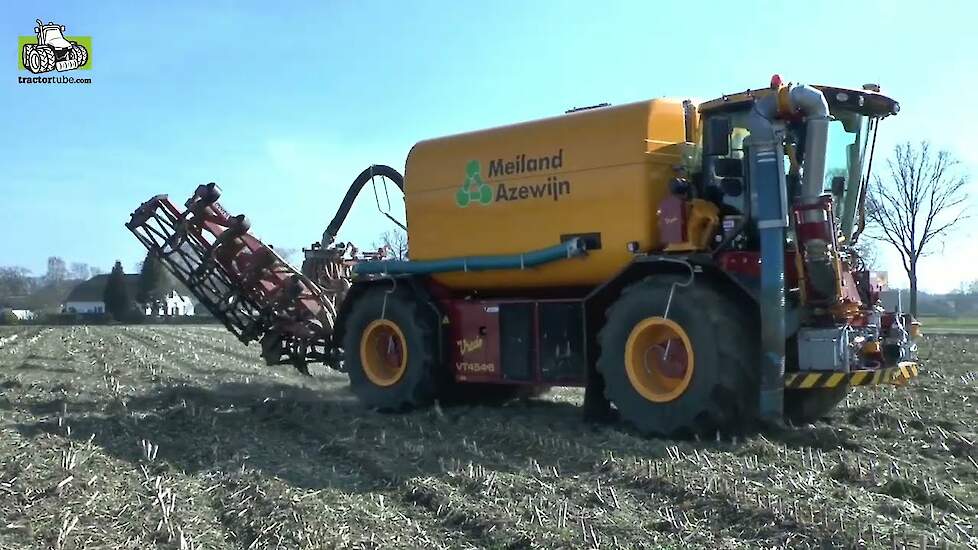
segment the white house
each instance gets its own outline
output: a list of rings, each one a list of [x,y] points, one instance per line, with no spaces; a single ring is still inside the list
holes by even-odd
[[[61,308],[64,313],[99,314],[107,312],[103,298],[109,274],[101,274],[81,283],[70,292]],[[155,312],[151,303],[143,306],[144,313],[148,315],[171,316],[193,316],[195,311],[194,304],[190,297],[179,294],[176,290],[170,290],[157,306]],[[130,296],[134,297],[138,294],[139,274],[125,274],[125,282]]]
[[[146,304],[143,312],[147,315],[172,316],[191,316],[195,314],[195,308],[194,303],[190,297],[179,294],[176,290],[170,290],[157,305],[154,312],[154,304]]]
[[[68,294],[62,307],[63,313],[100,314],[106,312],[103,296],[109,276],[108,274],[101,274],[79,284]],[[138,275],[128,274],[124,276],[131,296],[135,293],[138,283]]]
[[[25,309],[0,308],[0,317],[9,312],[19,320],[24,321],[32,320],[36,318],[35,312]]]

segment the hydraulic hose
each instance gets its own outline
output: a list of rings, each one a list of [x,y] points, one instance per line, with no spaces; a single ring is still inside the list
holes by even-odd
[[[557,245],[542,249],[518,254],[485,256],[461,257],[422,261],[383,260],[358,263],[352,270],[358,275],[379,274],[399,275],[404,274],[427,274],[447,272],[459,272],[513,269],[524,269],[586,254],[585,242],[579,238],[572,238]]]
[[[324,248],[328,247],[333,241],[364,185],[375,176],[382,176],[390,179],[403,193],[403,176],[394,168],[384,165],[371,165],[360,173],[350,186],[338,210],[324,232],[322,239],[322,244]]]

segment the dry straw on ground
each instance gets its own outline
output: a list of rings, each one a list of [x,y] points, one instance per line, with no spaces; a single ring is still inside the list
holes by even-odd
[[[828,423],[775,435],[674,442],[640,438],[619,427],[589,427],[580,422],[578,390],[559,390],[542,399],[499,407],[447,407],[390,416],[363,410],[348,393],[343,377],[329,373],[312,380],[261,364],[254,349],[243,347],[217,327],[0,328],[0,548],[244,548],[823,548],[954,548],[978,545],[978,459],[975,403],[978,399],[978,340],[962,336],[927,338],[927,369],[907,391],[883,388],[854,392]]]

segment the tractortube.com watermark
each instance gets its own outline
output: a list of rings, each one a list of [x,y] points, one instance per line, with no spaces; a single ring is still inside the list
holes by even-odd
[[[28,77],[17,76],[17,80],[19,84],[92,84],[92,78],[82,78],[61,76],[45,77],[38,76]]]

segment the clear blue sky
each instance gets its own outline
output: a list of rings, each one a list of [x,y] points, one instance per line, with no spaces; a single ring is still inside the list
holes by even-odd
[[[86,2],[80,1],[4,2],[0,19],[0,41],[8,44],[9,62],[0,76],[0,265],[20,265],[42,274],[49,254],[108,268],[116,258],[131,267],[143,251],[122,225],[137,205],[156,193],[169,193],[182,202],[198,183],[216,180],[226,192],[222,202],[232,213],[247,212],[257,235],[278,246],[299,247],[318,239],[355,174],[372,162],[401,167],[412,143],[424,138],[552,115],[570,107],[664,96],[705,98],[765,85],[775,71],[791,81],[856,87],[874,81],[902,103],[902,113],[882,124],[878,156],[899,141],[926,138],[954,152],[978,177],[977,112],[973,104],[978,97],[978,6],[971,2],[574,2],[336,2],[282,3],[254,2]],[[65,24],[69,34],[93,36],[92,70],[64,73],[92,77],[92,85],[18,85],[14,53],[17,35],[31,34],[36,17]],[[922,288],[946,291],[978,275],[973,258],[978,257],[978,223],[974,222],[922,265]],[[343,236],[366,245],[390,226],[365,194],[348,221]],[[901,283],[898,265],[887,257],[893,281]]]

